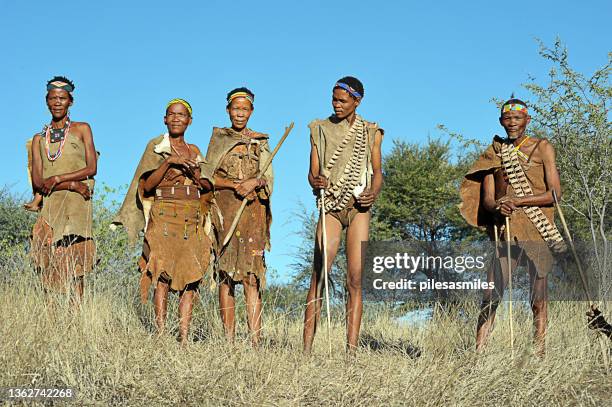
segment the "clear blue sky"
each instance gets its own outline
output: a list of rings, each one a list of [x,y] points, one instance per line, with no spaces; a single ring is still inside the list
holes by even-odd
[[[435,125],[442,123],[466,136],[487,140],[499,130],[491,97],[526,96],[520,85],[532,75],[545,80],[549,66],[538,54],[537,37],[551,46],[558,35],[569,48],[571,64],[587,74],[605,63],[611,43],[612,2],[600,0],[586,2],[566,1],[501,2],[481,1],[353,1],[349,2],[231,1],[69,1],[1,1],[0,36],[2,90],[0,132],[5,138],[0,185],[10,184],[16,192],[27,191],[25,140],[50,119],[44,101],[46,81],[54,75],[66,75],[76,83],[75,103],[71,111],[72,119],[91,123],[97,148],[101,153],[97,180],[116,187],[129,182],[147,140],[166,131],[162,119],[166,101],[177,96],[191,101],[195,118],[186,139],[206,149],[212,126],[226,126],[225,93],[232,88],[245,85],[256,93],[256,108],[249,127],[270,134],[274,145],[290,121],[297,125],[275,161],[276,183],[273,205],[272,251],[267,260],[285,278],[298,225],[291,221],[299,199],[312,208],[313,201],[306,179],[308,160],[308,121],[331,113],[331,86],[340,76],[353,75],[364,81],[366,94],[359,111],[366,119],[377,122],[387,131],[383,151],[389,151],[394,138],[418,143],[439,135]]]

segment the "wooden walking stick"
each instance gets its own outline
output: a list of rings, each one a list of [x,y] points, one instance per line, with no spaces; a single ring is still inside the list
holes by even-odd
[[[512,352],[513,352],[514,339],[513,322],[512,296],[512,276],[511,253],[511,244],[510,221],[510,217],[505,217],[506,234],[507,242],[507,252],[508,274],[509,303],[509,313],[510,335],[510,341]]]
[[[232,237],[242,214],[248,202],[247,196],[242,201],[241,205],[237,212],[229,229],[225,237],[218,255],[217,258],[219,258]],[[260,179],[270,165],[273,159],[280,148],[291,131],[294,125],[293,121],[289,126],[285,128],[285,132],[268,159],[260,169],[257,179]]]
[[[589,326],[597,331],[602,333],[607,336],[612,340],[612,327],[606,320],[596,304],[593,302],[591,297],[587,279],[578,256],[563,213],[555,191],[553,188],[552,193],[555,205],[557,210],[572,253],[579,272],[583,288],[589,303],[590,309],[587,315],[590,319]]]
[[[559,214],[560,219],[565,233],[570,246],[570,248],[579,271],[583,289],[584,289],[587,299],[590,305],[593,305],[593,302],[591,298],[587,280],[580,262],[568,228],[562,211],[557,198],[556,192],[553,188],[552,193],[556,208]]]
[[[329,295],[329,280],[327,258],[327,243],[326,220],[325,197],[325,188],[319,189],[321,210],[320,215],[322,232],[321,234],[322,242],[321,240],[322,248],[322,266],[324,275],[324,279],[326,300],[327,336],[328,342],[328,350],[330,357],[332,352],[331,339],[331,319]],[[323,136],[321,131],[319,128],[319,146],[317,150],[319,165],[319,173],[320,175],[324,160],[324,154],[322,150],[324,144],[322,141]],[[317,278],[317,302],[321,295],[320,279]]]
[[[499,260],[500,257],[499,252],[499,235],[497,223],[493,225],[494,230],[495,248],[495,254]]]
[[[326,222],[325,215],[326,217],[325,204],[325,190],[321,188],[320,193],[321,211],[322,243],[322,255],[323,257],[322,262],[324,277],[326,304],[327,328],[328,349],[330,356],[332,352],[331,339],[331,319],[330,308],[329,283],[327,257],[327,243]]]
[[[502,287],[503,285],[503,273],[501,267],[500,243],[499,234],[499,229],[496,223],[493,226],[494,230],[495,246],[495,252],[496,260],[498,260],[500,264],[500,272],[502,272]],[[496,277],[495,275],[495,271],[498,269],[495,266],[494,270],[494,282]],[[494,265],[497,266],[497,262]]]

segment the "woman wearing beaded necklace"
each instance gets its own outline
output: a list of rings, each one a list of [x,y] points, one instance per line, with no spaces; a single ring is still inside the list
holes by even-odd
[[[211,245],[210,237],[211,223],[209,215],[212,196],[212,185],[210,176],[203,175],[199,164],[204,163],[197,145],[186,143],[184,135],[192,120],[192,109],[189,103],[182,99],[173,99],[167,105],[164,119],[168,132],[149,141],[138,166],[123,204],[114,223],[125,225],[131,242],[135,242],[140,231],[145,230],[142,254],[139,263],[141,274],[141,298],[145,303],[151,284],[155,287],[153,300],[157,327],[160,335],[165,329],[168,292],[172,290],[179,293],[179,341],[184,345],[187,341],[193,306],[198,286],[209,268]]]
[[[273,181],[272,166],[258,179],[260,166],[267,160],[270,154],[267,135],[255,132],[246,127],[253,110],[254,95],[248,88],[237,88],[228,93],[226,110],[232,123],[230,128],[214,128],[208,148],[206,162],[214,176],[216,202],[222,214],[217,225],[219,248],[216,276],[219,283],[219,300],[221,317],[227,338],[233,341],[235,334],[235,288],[237,284],[243,284],[247,314],[247,322],[253,346],[257,346],[259,342],[262,319],[261,291],[265,282],[266,269],[263,250],[269,250],[271,217],[270,202]],[[220,247],[245,196],[248,202],[233,234],[225,247]]]
[[[97,158],[90,126],[84,122],[71,122],[68,115],[70,107],[73,103],[74,84],[64,77],[55,77],[47,83],[46,103],[52,116],[50,124],[46,125],[42,132],[33,137],[31,147],[32,167],[31,171],[33,191],[44,196],[40,213],[33,229],[32,238],[32,255],[34,263],[42,272],[43,282],[46,287],[74,291],[76,302],[80,301],[83,290],[83,276],[92,270],[95,257],[95,246],[92,236],[92,211],[91,196],[94,184],[93,179],[97,171]]]

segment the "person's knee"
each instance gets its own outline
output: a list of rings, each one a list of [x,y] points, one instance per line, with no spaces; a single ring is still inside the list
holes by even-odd
[[[361,279],[358,275],[351,273],[350,272],[347,276],[347,288],[349,292],[353,294],[358,292],[360,293],[362,288]]]
[[[220,281],[218,284],[219,293],[222,294],[227,294],[231,292],[231,285],[229,282],[225,281]]]
[[[547,309],[547,304],[546,300],[538,299],[531,301],[531,307],[534,314],[539,314],[546,311]]]
[[[258,288],[259,284],[259,279],[253,274],[249,273],[246,278],[243,279],[243,284],[245,288]]]
[[[181,295],[194,296],[197,292],[199,285],[199,281],[191,283],[188,283],[183,290],[182,289]]]

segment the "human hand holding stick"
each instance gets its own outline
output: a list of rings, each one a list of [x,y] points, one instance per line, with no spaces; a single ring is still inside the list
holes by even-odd
[[[249,200],[248,195],[244,197],[241,205],[237,212],[231,225],[223,241],[220,251],[221,254],[233,235],[242,214]],[[260,180],[263,175],[266,171],[270,165],[274,157],[278,151],[293,128],[294,124],[293,121],[289,126],[285,128],[285,131],[283,135],[268,159],[260,169],[258,175],[255,179]]]
[[[259,178],[251,178],[249,179],[235,182],[235,192],[243,198],[248,197],[251,201],[254,197],[254,191],[258,188],[260,188],[268,184],[265,179]]]
[[[312,181],[311,184],[312,188],[316,191],[316,195],[317,194],[321,193],[319,191],[327,188],[329,183],[328,179],[323,175],[320,174],[312,177]]]
[[[496,208],[504,217],[508,217],[511,216],[514,211],[518,209],[518,207],[516,204],[515,200],[512,198],[504,197],[496,201]]]

